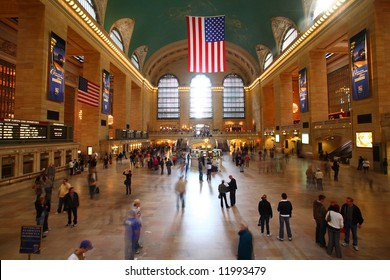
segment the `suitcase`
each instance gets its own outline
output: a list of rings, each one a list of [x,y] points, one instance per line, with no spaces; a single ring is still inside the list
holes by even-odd
[[[81,174],[81,170],[79,168],[76,172],[76,174]]]

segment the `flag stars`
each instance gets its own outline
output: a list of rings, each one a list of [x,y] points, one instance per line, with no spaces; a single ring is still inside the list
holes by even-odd
[[[225,32],[224,27],[225,19],[224,15],[219,17],[213,17],[205,18],[205,41],[208,42],[213,42],[224,41],[225,37]]]

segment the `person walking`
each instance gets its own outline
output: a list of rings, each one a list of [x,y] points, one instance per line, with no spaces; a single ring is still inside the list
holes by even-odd
[[[85,253],[93,249],[93,248],[92,244],[90,240],[83,240],[80,244],[79,248],[74,251],[68,258],[68,260],[85,260],[86,258]]]
[[[321,190],[322,192],[323,188],[323,177],[324,175],[320,168],[317,168],[317,169],[314,175],[316,182],[317,190]]]
[[[238,231],[239,239],[238,249],[237,258],[239,260],[252,260],[254,259],[253,248],[253,239],[252,234],[249,230],[247,225],[242,223],[241,222],[239,233]]]
[[[181,201],[182,208],[184,209],[185,207],[185,200],[184,198],[186,190],[186,180],[184,179],[184,175],[180,176],[178,181],[176,184],[175,188],[177,195],[177,201],[176,206],[177,204],[177,209],[179,209],[179,202]]]
[[[125,255],[124,259],[127,260],[133,260],[135,259],[135,255],[138,249],[138,241],[140,236],[140,232],[141,224],[137,218],[130,215],[125,221]]]
[[[315,184],[315,174],[313,170],[311,165],[309,165],[305,172],[307,180],[307,188],[310,189],[314,188]]]
[[[139,230],[138,239],[134,241],[136,242],[136,244],[135,253],[138,254],[141,252],[138,250],[144,247],[139,243],[139,241],[141,233],[142,222],[141,211],[141,207],[140,209],[141,203],[140,199],[136,199],[133,201],[133,205],[131,210],[132,216],[133,217],[137,219],[139,223]]]
[[[199,179],[200,182],[203,182],[203,165],[201,159],[202,158],[199,158],[198,163]]]
[[[324,195],[320,194],[317,200],[314,200],[313,205],[313,217],[316,223],[316,227],[315,238],[316,243],[320,245],[320,247],[326,247],[325,237],[326,231],[326,223],[325,216],[327,211],[326,210],[323,204],[326,197]]]
[[[388,163],[387,158],[384,158],[382,164],[383,171],[386,176],[388,173]]]
[[[207,176],[207,181],[211,181],[212,169],[212,163],[210,158],[208,158],[207,161],[206,165],[207,173],[206,172]]]
[[[230,182],[228,183],[230,196],[230,204],[231,206],[235,206],[236,202],[236,194],[237,186],[236,179],[231,175],[229,175]]]
[[[287,234],[289,242],[290,241],[292,241],[292,235],[290,225],[290,221],[289,221],[292,216],[292,210],[293,208],[291,202],[287,200],[287,195],[286,193],[282,193],[281,198],[282,196],[282,199],[279,203],[277,209],[279,213],[279,222],[280,226],[279,231],[279,235],[277,238],[278,240],[283,241],[284,239],[284,223],[286,226]]]
[[[55,176],[56,172],[56,168],[54,164],[52,163],[50,163],[47,170],[47,176],[51,182],[51,187],[54,187]]]
[[[166,161],[167,173],[168,175],[172,175],[171,174],[172,167],[174,164],[169,156]]]
[[[41,226],[42,226],[43,235],[41,236],[45,239],[46,235],[47,230],[44,225],[46,214],[47,216],[48,210],[48,206],[47,206],[45,197],[41,196],[43,197],[41,197],[35,201],[36,219],[36,225]]]
[[[339,170],[340,166],[338,162],[336,161],[338,160],[334,160],[332,167],[331,167],[334,172],[334,181],[338,181]]]
[[[368,173],[370,167],[370,163],[368,159],[367,158],[363,160],[363,165],[362,163],[364,173]]]
[[[357,229],[360,228],[364,220],[362,216],[361,212],[358,206],[356,206],[353,202],[353,198],[349,197],[346,198],[346,203],[342,205],[341,212],[342,217],[343,215],[345,230],[345,234],[344,241],[341,245],[345,247],[349,245],[350,237],[350,232],[352,232],[353,244],[352,243],[354,250],[358,251],[358,242]]]
[[[268,202],[266,193],[265,195],[264,193],[258,204],[258,212],[260,216],[258,225],[261,226],[261,235],[264,235],[264,224],[266,228],[266,234],[268,238],[271,234],[270,235],[269,220],[272,218],[273,214],[271,204]]]
[[[223,200],[224,200],[226,208],[230,208],[230,207],[227,203],[226,193],[227,193],[229,189],[228,188],[225,184],[225,182],[226,181],[222,180],[220,185],[218,187],[219,196],[218,196],[220,199],[221,208],[223,208]]]
[[[96,181],[94,172],[93,174],[89,173],[91,174],[88,174],[87,181],[89,187],[89,191],[90,199],[93,199],[93,197],[96,191]]]
[[[123,175],[126,177],[124,181],[124,182],[126,189],[126,195],[130,195],[131,193],[131,187],[132,171],[129,169],[125,169],[127,170],[123,171]]]
[[[71,188],[70,186],[69,191],[65,196],[64,199],[65,207],[67,211],[68,217],[68,221],[66,225],[66,226],[71,227],[76,227],[78,222],[77,217],[77,210],[79,206],[79,197],[77,193],[72,186]],[[72,213],[73,215],[73,225],[71,225],[72,219]]]
[[[60,186],[58,192],[58,206],[56,214],[60,214],[63,210],[65,212],[66,207],[65,209],[64,198],[67,193],[68,193],[71,186],[69,183],[67,178],[65,178],[64,177],[63,182]]]
[[[327,255],[331,255],[333,251],[333,247],[335,250],[337,259],[342,257],[340,243],[340,231],[343,227],[344,226],[343,222],[343,218],[341,214],[339,212],[340,208],[338,204],[333,202],[328,209],[328,211],[326,214],[325,219],[327,222],[328,234],[328,238]]]

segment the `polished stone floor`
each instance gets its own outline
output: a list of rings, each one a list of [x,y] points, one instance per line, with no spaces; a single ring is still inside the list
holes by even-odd
[[[321,166],[321,162],[292,157],[286,165],[284,173],[265,173],[262,164],[259,173],[259,165],[265,162],[252,161],[244,173],[240,172],[228,155],[224,155],[222,172],[213,173],[211,182],[199,183],[197,167],[193,166],[188,173],[187,182],[186,207],[177,209],[174,188],[180,172],[176,166],[170,176],[142,168],[134,168],[133,173],[133,193],[129,196],[125,195],[123,170],[129,166],[129,160],[125,160],[122,165],[115,163],[107,169],[102,169],[102,163],[98,167],[98,184],[102,192],[90,201],[88,194],[86,173],[70,177],[70,183],[80,195],[79,224],[76,228],[66,228],[67,219],[66,214],[53,215],[58,204],[54,196],[49,222],[51,230],[42,242],[42,251],[40,255],[33,255],[31,259],[54,260],[62,260],[67,258],[83,239],[91,239],[95,249],[87,253],[87,258],[94,260],[116,260],[124,258],[124,228],[123,223],[134,199],[138,197],[141,201],[143,224],[141,240],[143,248],[136,258],[143,260],[231,260],[236,258],[239,223],[246,222],[254,235],[255,259],[274,260],[325,260],[336,259],[335,254],[328,256],[323,248],[316,245],[314,237],[315,225],[312,215],[312,203],[321,192],[306,187],[305,171],[308,165]],[[347,196],[353,197],[356,205],[360,207],[365,221],[358,233],[360,250],[356,253],[351,246],[342,248],[343,259],[354,260],[390,260],[390,240],[387,236],[390,232],[390,176],[372,172],[365,174],[349,166],[341,165],[338,183],[327,177],[324,181],[325,206],[335,199],[341,206]],[[35,224],[34,194],[31,188],[31,181],[12,186],[14,191],[0,191],[0,259],[5,260],[26,260],[28,255],[19,254],[21,226]],[[293,205],[293,215],[291,221],[293,240],[280,242],[276,238],[279,226],[276,208],[282,192],[286,192]],[[228,180],[230,174],[236,178],[238,187],[236,207],[220,209],[217,187],[222,179]],[[260,235],[257,209],[258,201],[263,194],[267,194],[273,208],[274,216],[270,223],[272,236],[268,237]],[[55,194],[61,181],[66,174],[58,174],[54,192]]]

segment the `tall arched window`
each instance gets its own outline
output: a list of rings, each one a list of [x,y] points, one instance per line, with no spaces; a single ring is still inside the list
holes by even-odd
[[[235,74],[230,74],[224,79],[223,84],[224,88],[223,93],[223,118],[245,118],[245,105],[244,84],[242,78]]]
[[[123,51],[124,51],[124,46],[122,38],[119,31],[115,28],[113,28],[110,34],[111,39],[112,39],[119,48]]]
[[[291,28],[287,30],[282,41],[281,51],[283,51],[297,38],[298,34],[297,30],[295,28],[291,27]]]
[[[91,17],[97,21],[98,21],[95,6],[92,0],[78,0],[78,1],[83,7],[91,16]]]
[[[140,65],[138,57],[134,52],[131,57],[131,61],[134,66],[138,69],[140,70]]]
[[[267,69],[269,65],[273,62],[273,56],[271,52],[267,52],[269,53],[265,56],[263,70]]]
[[[180,118],[180,103],[179,92],[178,85],[179,87],[178,79],[174,76],[170,74],[165,75],[159,80],[158,85],[157,108],[157,119],[176,119]]]
[[[206,76],[202,74],[196,76],[191,80],[190,99],[190,118],[195,118],[199,119],[204,118],[212,118],[213,114],[212,107],[212,98],[211,83],[210,79]]]

